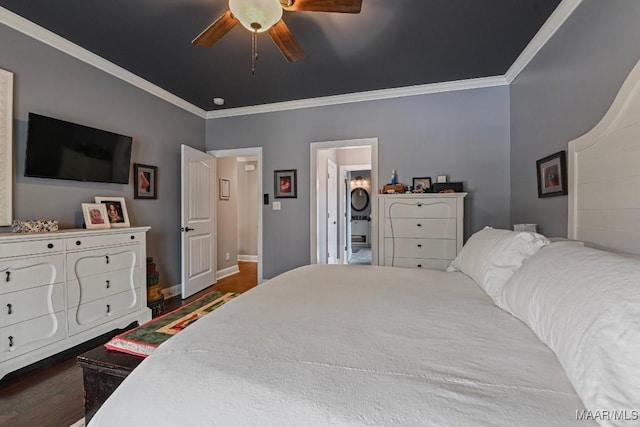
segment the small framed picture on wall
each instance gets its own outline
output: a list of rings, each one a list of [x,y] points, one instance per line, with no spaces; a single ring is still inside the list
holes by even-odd
[[[275,170],[274,173],[274,187],[275,198],[297,198],[297,170]]]
[[[566,155],[565,151],[561,151],[541,159],[536,162],[537,170],[537,177],[538,197],[541,198],[564,195],[568,194],[566,159]]]
[[[157,199],[157,167],[148,165],[134,163],[134,186],[135,184],[134,195],[134,199]]]

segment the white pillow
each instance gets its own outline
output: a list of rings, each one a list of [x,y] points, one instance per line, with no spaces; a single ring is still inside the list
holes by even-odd
[[[636,411],[640,409],[640,261],[580,245],[553,243],[532,256],[509,280],[498,300],[498,305],[526,323],[557,356],[574,388],[589,411]],[[605,420],[605,425],[631,425],[623,422]]]
[[[544,236],[531,232],[503,230],[486,227],[471,236],[457,256],[453,261],[447,271],[460,271],[471,278],[495,301],[498,297],[505,283],[522,264],[528,258],[550,242]]]

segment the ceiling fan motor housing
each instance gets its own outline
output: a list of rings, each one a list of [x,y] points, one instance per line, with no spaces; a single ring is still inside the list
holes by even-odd
[[[229,8],[234,16],[238,19],[243,26],[250,31],[255,32],[265,32],[279,21],[282,17],[283,9],[279,0],[229,0]]]

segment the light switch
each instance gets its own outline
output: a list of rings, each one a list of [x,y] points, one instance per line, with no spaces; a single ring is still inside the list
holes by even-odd
[[[274,201],[272,207],[273,210],[281,210],[281,202],[279,201]]]

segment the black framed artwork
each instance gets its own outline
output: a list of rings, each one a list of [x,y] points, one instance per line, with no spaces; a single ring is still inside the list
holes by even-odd
[[[537,179],[538,197],[542,198],[565,195],[568,195],[566,156],[566,151],[561,151],[540,159],[536,162],[537,174]]]
[[[135,163],[134,166],[134,199],[157,199],[157,167],[148,165],[139,164]]]
[[[297,198],[297,170],[275,170],[274,173],[274,190],[275,198]]]

